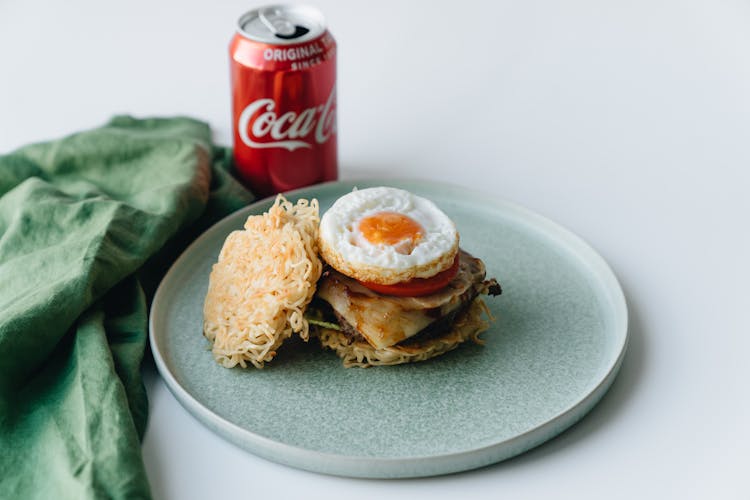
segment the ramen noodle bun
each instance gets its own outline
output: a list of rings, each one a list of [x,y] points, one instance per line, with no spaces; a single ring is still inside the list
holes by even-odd
[[[300,198],[294,205],[279,194],[272,207],[264,215],[249,215],[243,230],[234,231],[226,238],[217,262],[212,269],[204,305],[203,335],[212,343],[212,353],[217,362],[228,368],[238,365],[244,368],[250,363],[257,368],[272,360],[282,342],[294,333],[299,334],[304,340],[308,340],[309,326],[303,314],[315,291],[322,269],[321,261],[317,256],[319,209],[317,200],[308,201]]]

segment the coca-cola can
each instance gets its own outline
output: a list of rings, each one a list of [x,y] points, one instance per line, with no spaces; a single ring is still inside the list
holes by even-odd
[[[272,5],[247,12],[239,18],[237,31],[230,45],[234,148],[234,159],[237,172],[257,195],[264,196],[338,178],[336,114],[336,42],[326,27],[322,14],[312,7],[301,5]]]

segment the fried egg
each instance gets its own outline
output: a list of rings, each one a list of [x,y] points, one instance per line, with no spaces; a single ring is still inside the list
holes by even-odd
[[[414,278],[428,278],[450,267],[458,251],[459,236],[454,223],[431,201],[401,189],[386,187],[376,187],[353,191],[339,198],[321,218],[319,234],[319,242],[322,256],[330,265],[343,274],[362,281],[388,285],[407,281]]]

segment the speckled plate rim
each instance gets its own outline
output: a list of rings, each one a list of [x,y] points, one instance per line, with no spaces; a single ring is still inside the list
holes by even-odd
[[[324,190],[348,191],[357,186],[388,185],[396,187],[440,190],[448,196],[469,197],[477,203],[499,210],[519,223],[536,230],[576,255],[602,286],[612,313],[610,331],[614,347],[611,358],[593,387],[565,409],[539,425],[513,437],[467,451],[426,456],[393,457],[354,456],[324,453],[282,443],[262,436],[228,421],[207,408],[177,381],[162,354],[162,347],[158,326],[162,302],[166,302],[171,280],[193,248],[206,239],[210,239],[226,220],[237,216],[242,212],[251,213],[259,206],[267,205],[272,198],[261,199],[220,220],[196,239],[172,265],[162,280],[153,299],[149,319],[149,333],[150,345],[157,368],[169,389],[181,405],[205,426],[232,443],[265,459],[304,470],[340,476],[366,478],[402,478],[435,476],[474,469],[502,461],[527,451],[554,437],[577,422],[593,408],[608,390],[620,369],[628,344],[628,313],[624,293],[614,273],[604,259],[584,240],[569,230],[545,217],[507,200],[501,200],[482,192],[449,184],[417,179],[365,179],[353,181],[335,181],[312,186],[284,193],[290,198],[309,197],[309,193]]]

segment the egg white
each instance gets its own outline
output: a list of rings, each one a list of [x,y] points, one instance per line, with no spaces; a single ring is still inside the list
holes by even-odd
[[[321,218],[319,233],[321,247],[327,250],[323,255],[334,267],[348,275],[356,275],[359,268],[370,274],[374,268],[387,277],[382,281],[392,281],[397,278],[387,278],[389,273],[401,280],[411,277],[429,277],[447,268],[457,251],[459,236],[454,223],[431,201],[404,190],[390,187],[375,187],[353,191],[339,198]],[[423,230],[421,237],[409,254],[400,253],[398,246],[370,243],[358,229],[361,219],[380,212],[395,212],[409,217],[421,225]]]

